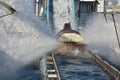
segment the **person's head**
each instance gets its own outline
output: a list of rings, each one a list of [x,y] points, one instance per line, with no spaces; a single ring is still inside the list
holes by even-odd
[[[64,30],[72,30],[70,23],[65,23],[64,26]]]

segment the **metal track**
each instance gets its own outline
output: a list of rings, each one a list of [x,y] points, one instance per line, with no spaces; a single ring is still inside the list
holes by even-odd
[[[41,66],[40,66],[43,77],[43,80],[61,80],[60,77],[58,69],[55,61],[54,54],[52,53],[49,54],[44,56],[41,61]],[[115,80],[120,80],[120,71],[115,68],[107,62],[94,53],[93,54],[90,50],[89,52],[92,56],[92,59],[96,61],[102,68],[103,66],[104,71],[105,70],[115,78]]]
[[[47,55],[42,58],[41,62],[41,66],[40,66],[43,77],[43,80],[62,80],[60,78],[58,69],[56,63],[54,56],[54,55],[55,54],[51,53]]]
[[[92,56],[93,60],[95,60],[100,66],[104,68],[104,70],[105,70],[115,78],[115,80],[120,80],[120,71],[115,68],[107,62],[101,58],[97,55],[93,53],[90,51],[89,52]]]

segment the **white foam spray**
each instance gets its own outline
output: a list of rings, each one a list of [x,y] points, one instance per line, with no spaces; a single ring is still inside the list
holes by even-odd
[[[12,5],[12,7],[16,9],[17,12],[14,14],[0,19],[0,73],[3,73],[1,74],[0,75],[0,79],[2,79],[1,76],[5,76],[8,74],[6,74],[7,72],[10,76],[9,71],[12,75],[11,71],[15,70],[15,71],[21,67],[21,66],[26,65],[30,63],[38,58],[40,58],[41,55],[46,53],[46,52],[51,50],[55,48],[58,44],[55,39],[51,38],[50,35],[51,33],[53,36],[52,31],[46,24],[45,26],[45,22],[41,21],[40,18],[35,16],[35,11],[34,0],[1,0],[3,1],[11,5]],[[0,7],[0,12],[1,14],[3,10],[5,9]]]
[[[98,15],[98,16],[94,22],[92,22],[90,22],[94,20],[92,20],[89,22],[92,24],[87,25],[87,27],[82,31],[82,35],[83,35],[85,40],[88,45],[89,48],[93,51],[104,57],[104,58],[117,65],[120,66],[120,54],[114,50],[117,50],[115,49],[119,50],[117,40],[115,31],[114,26],[112,19],[112,17],[109,13],[107,16],[108,22],[107,24],[104,17],[104,15],[100,14],[102,15]],[[115,15],[117,27],[119,33],[120,33],[119,30],[119,19],[118,19],[120,16],[120,15]]]
[[[59,0],[55,1],[53,0],[53,2],[54,10],[53,8],[54,16],[53,14],[54,19],[54,23],[56,31],[57,32],[58,32],[63,29],[64,24],[66,23],[70,23],[71,21],[71,15],[70,10],[70,6],[69,2],[70,4],[69,0]]]

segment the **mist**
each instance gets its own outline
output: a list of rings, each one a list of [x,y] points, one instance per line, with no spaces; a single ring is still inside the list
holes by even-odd
[[[120,66],[120,61],[119,63],[120,59],[119,48],[117,39],[114,26],[113,20],[111,14],[107,14],[107,21],[106,21],[104,16],[103,14],[99,14],[94,21],[92,20],[91,20],[88,22],[92,24],[88,24],[87,27],[86,27],[81,31],[83,36],[85,40],[85,42],[90,50],[105,58],[107,60],[118,66]],[[120,33],[119,29],[119,19],[120,15],[115,14],[115,18],[118,32],[118,34],[119,32]],[[120,38],[120,34],[119,34],[119,36]]]
[[[32,0],[1,0],[3,1],[11,5],[12,5],[12,7],[16,9],[17,12],[14,14],[0,19],[0,79],[3,79],[7,77],[7,76],[10,78],[9,76],[15,76],[17,69],[18,70],[25,66],[29,65],[29,64],[38,59],[43,55],[52,50],[56,48],[59,44],[54,37],[52,29],[48,26],[47,26],[46,22],[42,21],[40,17],[37,17],[36,18],[34,9],[35,11],[34,1]],[[7,10],[0,6],[0,11],[1,15],[8,12]],[[14,72],[15,74],[13,74]]]

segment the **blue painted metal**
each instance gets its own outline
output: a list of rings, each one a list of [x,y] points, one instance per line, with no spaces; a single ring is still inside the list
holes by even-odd
[[[88,24],[90,23],[88,23],[90,19],[91,20],[93,21],[97,19],[95,19],[97,15],[96,11],[97,13],[97,3],[95,1],[91,2],[87,1],[89,2],[85,2],[81,1],[79,2],[80,6],[79,4],[80,13],[79,11],[80,19],[80,25],[83,27],[87,25]],[[95,15],[95,13],[96,13],[96,14]]]
[[[50,22],[49,19],[49,0],[47,0],[47,21],[48,27]]]
[[[71,13],[72,14],[71,19],[71,21],[72,29],[77,31],[78,30],[76,25],[75,16],[75,9],[74,0],[70,0]]]

